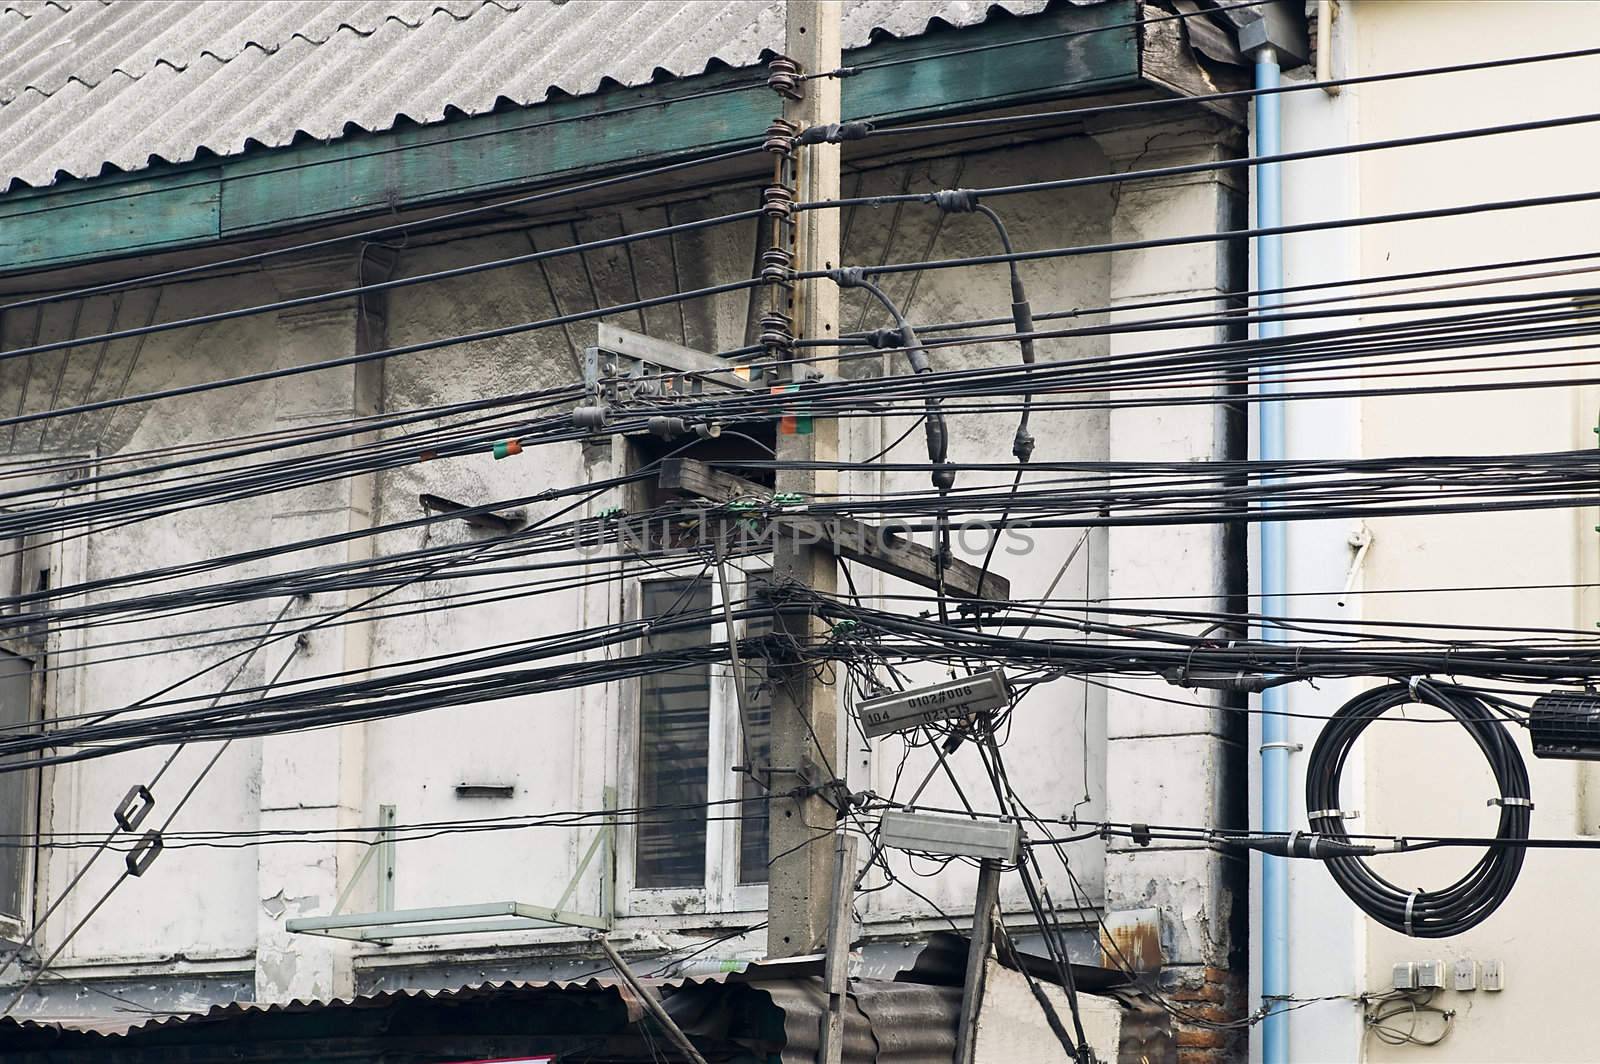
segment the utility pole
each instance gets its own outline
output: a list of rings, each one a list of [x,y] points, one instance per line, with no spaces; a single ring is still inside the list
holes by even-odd
[[[839,724],[835,687],[816,670],[802,663],[782,665],[774,676],[771,724],[769,914],[768,953],[772,958],[818,953],[828,932],[833,856],[830,840],[839,816],[824,792],[813,789],[796,798],[789,792],[828,784],[839,761]],[[786,52],[802,76],[836,69],[841,65],[840,4],[831,0],[790,0],[786,5]],[[837,460],[839,452],[837,420],[819,417],[809,431],[778,435],[776,489],[810,498],[836,491],[838,477],[833,471],[786,468],[784,463]],[[789,530],[776,536],[773,567],[774,591],[802,588],[830,597],[836,590],[836,560],[828,541]],[[793,267],[797,272],[840,266],[840,215],[838,209],[799,212],[787,228],[793,239]],[[785,95],[783,117],[796,131],[840,121],[840,82],[836,77],[820,77],[773,86]],[[789,313],[795,337],[835,338],[838,334],[838,287],[829,279],[794,282]],[[839,145],[818,144],[795,149],[793,194],[801,202],[839,198]],[[803,645],[816,645],[827,633],[819,616],[782,611],[777,620],[781,630]],[[831,373],[833,363],[788,367],[784,381],[801,384],[809,368]]]

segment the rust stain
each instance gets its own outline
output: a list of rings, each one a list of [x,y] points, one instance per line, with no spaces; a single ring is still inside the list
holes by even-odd
[[[1102,928],[1100,940],[1103,966],[1119,969],[1130,967],[1136,972],[1152,972],[1161,968],[1163,959],[1158,920],[1138,919],[1113,920],[1108,928]]]

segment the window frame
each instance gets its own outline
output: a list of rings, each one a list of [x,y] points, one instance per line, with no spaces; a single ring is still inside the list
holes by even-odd
[[[32,843],[22,848],[18,888],[19,912],[13,916],[0,911],[0,937],[20,941],[32,925],[37,905],[38,882],[42,864],[38,846],[43,805],[44,770],[37,768],[30,771],[32,786],[25,786],[22,822],[24,831],[32,835]],[[46,718],[46,665],[50,656],[50,635],[46,626],[33,631],[10,635],[0,628],[0,649],[27,663],[29,671],[27,721],[40,721]],[[0,589],[0,598],[39,589],[39,574],[57,572],[50,548],[38,542],[39,536],[0,537],[0,553],[19,550],[14,570],[9,559],[1,561],[8,576],[14,576],[15,583]]]
[[[78,650],[85,637],[80,633],[64,635],[47,624],[20,637],[0,635],[0,648],[28,659],[31,665],[30,716],[37,722],[57,716],[59,706],[69,713],[79,688],[71,673],[50,679],[49,661],[66,659]],[[20,941],[33,926],[40,907],[40,895],[49,872],[49,861],[37,844],[52,814],[48,797],[55,785],[57,768],[41,766],[32,770],[34,785],[26,789],[29,806],[22,819],[33,835],[33,844],[27,847],[21,877],[21,912],[15,920],[0,914],[0,937]],[[65,538],[46,533],[0,539],[0,550],[20,540],[23,550],[18,577],[25,586],[38,587],[38,573],[48,572],[48,589],[53,599],[56,588],[84,581],[92,537]],[[13,483],[13,488],[57,487],[77,500],[92,500],[98,497],[98,489],[77,482],[98,472],[98,458],[93,452],[13,452],[14,459],[54,467],[58,472]],[[10,588],[0,590],[0,598],[13,594]]]
[[[620,917],[732,914],[765,910],[768,899],[768,884],[740,882],[742,824],[733,805],[711,805],[707,810],[704,884],[697,887],[645,887],[637,885],[637,829],[626,823],[618,826],[616,851],[617,899]],[[722,768],[743,762],[738,704],[732,663],[713,663],[709,669],[706,799],[711,804],[739,797],[741,777]],[[638,678],[623,684],[621,740],[618,745],[619,806],[625,809],[638,805],[640,781],[639,762],[642,750],[641,718],[643,686]],[[700,580],[708,582],[712,609],[720,612],[723,602],[720,583],[713,570],[700,571],[703,562],[693,561],[668,571],[627,581],[624,590],[624,617],[640,619],[646,584]],[[746,594],[752,577],[765,575],[771,567],[764,559],[759,566],[732,560],[727,562],[730,590],[736,595]],[[725,641],[725,623],[718,619],[706,632],[709,643]],[[637,655],[646,649],[644,638],[635,640],[629,652]],[[746,636],[746,622],[734,622],[740,638]]]

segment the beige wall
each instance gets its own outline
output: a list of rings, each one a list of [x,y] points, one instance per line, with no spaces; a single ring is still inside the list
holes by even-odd
[[[1592,991],[1581,978],[1600,943],[1600,912],[1588,903],[1599,866],[1591,852],[1532,851],[1509,903],[1477,930],[1443,942],[1412,941],[1367,922],[1367,988],[1387,989],[1394,961],[1432,958],[1500,959],[1507,970],[1507,989],[1499,994],[1441,992],[1435,1004],[1457,1011],[1453,1032],[1438,1048],[1393,1047],[1367,1036],[1368,1060],[1594,1060]],[[1478,585],[1570,584],[1595,581],[1599,540],[1594,509],[1369,520],[1375,539],[1364,575],[1366,589]],[[1364,215],[1591,190],[1600,160],[1600,126],[1586,125],[1360,156],[1360,209]],[[1354,6],[1356,53],[1341,59],[1348,73],[1366,74],[1578,48],[1600,41],[1600,3],[1364,2]],[[1595,446],[1600,386],[1371,399],[1362,404],[1359,432],[1367,455],[1534,453]],[[1593,111],[1600,60],[1588,59],[1373,84],[1357,90],[1361,141]],[[1480,756],[1456,727],[1421,723],[1392,725],[1368,731],[1363,829],[1374,832],[1491,834],[1497,812],[1484,804],[1494,787]],[[1595,251],[1600,205],[1582,204],[1480,214],[1362,229],[1360,252],[1364,276]],[[1565,628],[1593,635],[1600,611],[1596,593],[1561,589],[1366,597],[1367,618]],[[1581,809],[1582,786],[1592,770],[1572,762],[1534,761],[1529,753],[1537,835],[1595,834],[1600,823]],[[1440,885],[1477,855],[1391,855],[1378,868],[1395,881]],[[1600,381],[1594,352],[1516,356],[1502,351],[1491,360],[1497,367],[1551,361],[1587,363],[1579,368],[1496,375],[1493,379],[1566,376]],[[1439,296],[1573,288],[1596,283],[1594,273],[1443,293]],[[1379,283],[1368,287],[1369,305],[1382,300]],[[1424,1019],[1418,1032],[1430,1037],[1439,1023]]]

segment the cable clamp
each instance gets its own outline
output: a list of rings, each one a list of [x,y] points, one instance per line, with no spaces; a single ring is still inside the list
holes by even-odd
[[[841,288],[859,287],[866,283],[866,268],[862,266],[854,266],[835,269],[827,271],[826,275]]]
[[[792,281],[792,255],[785,248],[773,247],[762,252],[760,278],[763,284],[772,285],[789,285]]]
[[[782,55],[773,57],[768,63],[769,75],[767,82],[768,87],[784,98],[795,100],[803,99],[802,80],[800,76],[800,66],[792,59]]]
[[[1410,893],[1407,897],[1404,913],[1404,933],[1409,937],[1416,937],[1413,926],[1414,903],[1422,891],[1418,890]]]
[[[1418,689],[1419,685],[1424,679],[1424,677],[1414,675],[1408,679],[1407,685],[1410,695],[1415,700],[1418,696]]]
[[[1530,798],[1513,796],[1511,797],[1494,797],[1487,800],[1486,805],[1491,806],[1514,807],[1525,807],[1531,810],[1535,808],[1534,802]]]
[[[1257,751],[1263,753],[1270,749],[1283,749],[1291,753],[1297,753],[1303,751],[1304,744],[1286,741],[1274,741],[1261,744]]]
[[[798,125],[781,118],[775,118],[768,126],[762,146],[765,151],[784,156],[791,154],[797,142]]]
[[[1344,820],[1360,819],[1360,810],[1347,810],[1332,808],[1334,809],[1321,809],[1308,812],[1307,816],[1308,820],[1312,820],[1324,818],[1336,818]]]
[[[794,201],[793,191],[787,186],[776,184],[765,187],[763,191],[761,211],[765,216],[781,221],[789,219],[793,215]]]
[[[786,360],[792,357],[794,338],[791,319],[784,313],[777,311],[771,311],[761,317],[759,324],[760,331],[759,342],[766,350],[769,356],[775,359]]]

